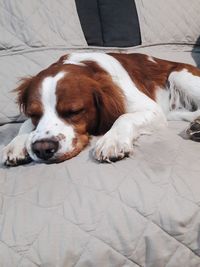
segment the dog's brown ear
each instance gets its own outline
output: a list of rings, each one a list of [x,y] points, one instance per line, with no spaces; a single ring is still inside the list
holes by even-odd
[[[109,79],[104,79],[104,78],[100,81],[101,86],[98,90],[94,90],[93,94],[94,102],[96,109],[97,116],[96,121],[96,130],[95,134],[103,134],[109,130],[112,126],[116,119],[120,116],[125,113],[124,97],[123,96],[119,88]]]
[[[25,77],[27,78],[22,78],[20,81],[20,85],[15,89],[12,91],[17,92],[17,102],[20,108],[20,111],[23,111],[26,115],[26,109],[27,103],[28,93],[31,83],[33,79],[33,77]]]

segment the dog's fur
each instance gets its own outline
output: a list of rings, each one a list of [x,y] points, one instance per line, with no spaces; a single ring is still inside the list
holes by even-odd
[[[133,143],[140,135],[150,133],[161,127],[166,126],[166,120],[181,120],[194,121],[200,114],[200,70],[190,65],[163,60],[140,54],[73,53],[62,57],[55,63],[35,76],[23,79],[20,85],[16,90],[18,94],[18,103],[29,119],[21,127],[19,133],[5,148],[3,154],[3,160],[6,165],[12,166],[28,162],[32,160],[39,162],[59,162],[74,157],[88,144],[90,135],[104,135],[97,141],[94,151],[94,156],[97,160],[110,162],[124,157],[132,153]]]

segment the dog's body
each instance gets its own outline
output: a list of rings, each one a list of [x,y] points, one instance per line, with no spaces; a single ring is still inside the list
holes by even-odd
[[[16,165],[28,162],[30,159],[40,162],[59,162],[75,156],[88,144],[90,135],[103,135],[98,141],[94,149],[94,155],[97,160],[107,162],[122,158],[132,153],[133,143],[141,134],[148,134],[165,125],[167,120],[181,120],[192,121],[200,116],[200,69],[187,64],[177,63],[154,58],[141,54],[115,54],[93,53],[74,53],[62,57],[55,63],[35,76],[24,79],[21,85],[16,89],[18,93],[18,101],[24,112],[30,118],[22,126],[17,137],[10,142],[4,149],[3,160],[6,165]]]

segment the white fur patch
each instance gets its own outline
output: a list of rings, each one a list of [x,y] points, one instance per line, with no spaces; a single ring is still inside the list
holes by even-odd
[[[157,62],[155,60],[152,56],[148,56],[148,60],[152,62],[157,64]]]
[[[72,60],[68,60],[67,59],[67,64],[73,64],[76,65],[81,66],[85,66],[85,64],[84,63],[76,62]],[[66,64],[65,62],[66,62],[65,60],[63,63]]]
[[[169,81],[169,90],[171,97],[169,101],[169,105],[170,111],[166,118],[169,120],[181,120],[192,121],[197,118],[200,114],[200,77],[196,76],[191,73],[186,69],[184,69],[180,71],[175,71],[170,74],[168,79]],[[194,105],[197,109],[198,110],[194,111],[193,110]]]
[[[187,69],[184,69],[178,72],[172,72],[169,76],[170,89],[171,97],[171,105],[175,104],[176,105],[176,109],[183,107],[183,102],[184,104],[184,108],[189,110],[191,109],[192,101],[196,103],[199,109],[200,107],[200,77],[196,76],[189,72],[188,71]]]
[[[162,108],[168,120],[179,120],[192,121],[197,118],[200,114],[200,77],[196,76],[191,73],[186,69],[183,69],[179,71],[175,71],[170,74],[168,79],[169,83],[167,89],[157,88],[156,94],[156,98],[157,102]]]
[[[163,88],[157,87],[156,90],[156,101],[162,109],[165,115],[169,113],[169,94],[170,94],[168,89],[167,88]]]

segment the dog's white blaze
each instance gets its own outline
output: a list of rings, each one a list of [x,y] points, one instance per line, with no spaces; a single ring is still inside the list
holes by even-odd
[[[54,77],[46,77],[42,83],[41,90],[41,100],[44,111],[44,113],[38,124],[36,129],[29,136],[27,144],[27,148],[28,152],[33,159],[37,161],[39,159],[33,153],[31,149],[31,144],[42,139],[49,139],[58,137],[61,134],[66,137],[59,141],[59,149],[54,156],[60,155],[73,150],[74,149],[73,144],[73,139],[75,138],[75,134],[74,130],[72,126],[65,123],[58,117],[56,110],[56,92],[57,82],[64,77],[64,75],[67,73],[61,72]]]
[[[54,131],[54,127],[57,123],[59,119],[58,118],[56,110],[56,87],[57,83],[60,79],[64,77],[65,72],[60,72],[54,77],[46,77],[42,83],[41,92],[41,100],[44,111],[44,114],[40,122],[37,127],[37,131],[41,131],[44,136],[45,132],[42,130],[46,128],[46,131]]]

